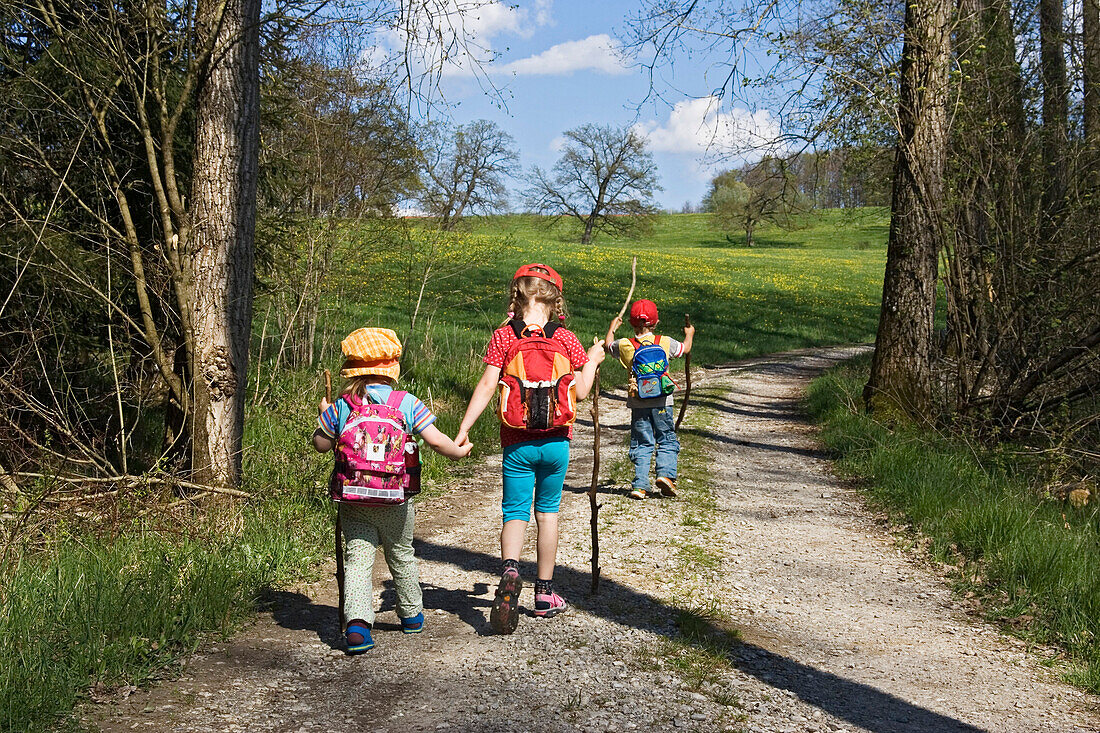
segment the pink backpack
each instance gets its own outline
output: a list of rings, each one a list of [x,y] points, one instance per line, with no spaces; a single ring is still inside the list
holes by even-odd
[[[407,432],[404,416],[399,407],[407,392],[393,390],[383,405],[353,395],[343,396],[351,411],[340,434],[335,449],[335,465],[330,484],[331,497],[335,501],[353,502],[360,505],[389,506],[403,504],[409,496],[419,493],[419,455],[415,438]]]

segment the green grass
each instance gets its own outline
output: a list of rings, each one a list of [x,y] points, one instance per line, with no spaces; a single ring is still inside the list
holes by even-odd
[[[868,373],[868,360],[863,359],[827,373],[811,385],[808,400],[811,411],[822,424],[825,445],[840,456],[841,469],[863,480],[869,499],[923,536],[933,557],[952,567],[960,589],[986,616],[1027,639],[1060,645],[1069,659],[1067,675],[1074,683],[1100,693],[1100,563],[1095,562],[1100,545],[1100,508],[1094,501],[1079,511],[1032,488],[1033,469],[1008,453],[973,449],[963,441],[910,427],[889,429],[861,412],[859,395]]]
[[[13,732],[76,727],[68,714],[92,683],[113,686],[155,676],[181,654],[191,650],[207,632],[229,633],[252,609],[262,589],[304,576],[324,557],[319,538],[329,536],[319,509],[286,501],[252,505],[243,512],[243,529],[236,535],[211,526],[200,532],[176,534],[136,526],[121,537],[106,541],[76,536],[62,537],[62,548],[49,557],[29,556],[5,577],[0,599],[0,731]]]

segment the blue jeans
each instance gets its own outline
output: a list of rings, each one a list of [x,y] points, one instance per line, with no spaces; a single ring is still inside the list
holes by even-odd
[[[555,513],[559,511],[565,475],[568,467],[570,452],[570,441],[565,438],[549,438],[509,445],[503,449],[503,495],[502,502],[503,522],[519,519],[530,522],[532,501],[536,512],[543,513]]]
[[[649,490],[649,474],[653,453],[656,448],[656,477],[666,477],[674,481],[677,476],[677,461],[680,445],[674,426],[673,411],[672,407],[653,407],[651,408],[632,408],[631,441],[629,455],[635,467],[634,489]]]

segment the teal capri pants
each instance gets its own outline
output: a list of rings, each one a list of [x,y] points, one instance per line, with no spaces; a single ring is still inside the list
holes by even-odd
[[[536,512],[545,513],[555,513],[559,511],[564,481],[569,461],[570,441],[566,438],[558,437],[512,444],[503,449],[503,497],[502,501],[503,521],[519,520],[530,521],[532,501]]]

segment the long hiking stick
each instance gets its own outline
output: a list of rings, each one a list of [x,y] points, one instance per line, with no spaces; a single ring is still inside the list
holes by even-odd
[[[598,512],[601,506],[597,501],[600,463],[600,434],[599,411],[600,381],[600,371],[597,367],[594,377],[593,391],[594,390],[591,412],[594,434],[592,479],[589,492],[590,506],[590,517],[592,548],[591,567],[591,593],[598,594],[600,577],[599,554],[598,519]],[[636,286],[637,257],[633,256],[631,267],[631,284],[623,306],[619,313],[619,319],[623,317],[628,307]]]
[[[342,542],[342,523],[338,503],[335,527],[335,538],[336,578],[338,589],[338,624],[341,632],[345,631],[344,618],[345,594],[344,556]],[[324,369],[326,401],[332,403],[332,383],[330,370]]]
[[[600,462],[600,433],[599,410],[600,375],[597,367],[594,378],[594,391],[591,412],[594,435],[594,449],[592,479],[589,494],[591,514],[590,518],[592,545],[591,572],[591,594],[598,594],[600,577],[599,554],[598,521],[598,512],[601,505],[597,503],[597,497]]]
[[[691,390],[691,381],[690,360],[691,356],[690,351],[685,356],[685,375],[686,387],[684,396],[678,416],[675,425],[675,429],[679,430],[680,426],[685,414],[689,399]],[[685,327],[689,327],[691,323],[689,315],[685,313]]]
[[[631,284],[624,304],[617,317],[621,320],[626,312],[629,305],[635,289],[636,281],[637,256],[632,257],[631,274]]]

